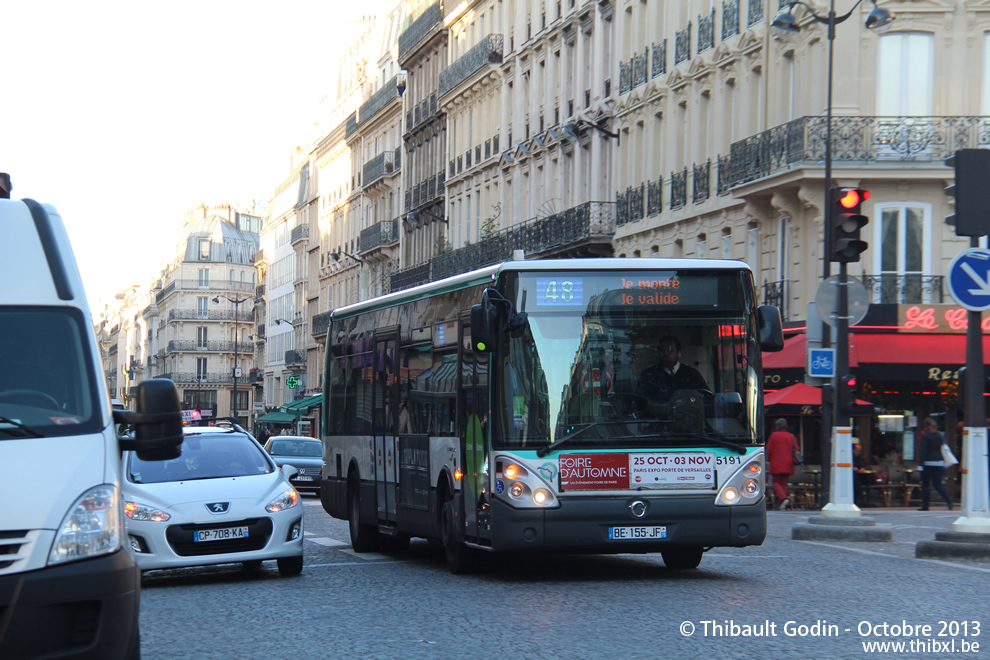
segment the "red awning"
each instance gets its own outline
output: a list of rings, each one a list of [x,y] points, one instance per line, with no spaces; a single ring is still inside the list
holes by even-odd
[[[767,414],[774,415],[821,415],[822,396],[820,388],[799,383],[773,392],[766,393],[764,397],[764,404]],[[857,398],[857,405],[861,408],[853,416],[869,416],[873,414],[873,403]]]
[[[961,367],[966,364],[966,334],[863,333],[850,333],[849,359],[851,368],[863,364],[941,364]],[[806,335],[799,334],[785,340],[783,351],[763,354],[763,366],[765,370],[805,368],[806,358]],[[983,335],[984,362],[990,365],[990,335]]]

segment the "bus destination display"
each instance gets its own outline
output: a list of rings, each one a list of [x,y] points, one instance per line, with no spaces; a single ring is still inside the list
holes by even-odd
[[[740,300],[730,300],[729,292],[738,289],[738,285],[725,287],[728,283],[721,273],[684,273],[676,271],[660,271],[605,276],[564,273],[553,276],[535,276],[536,303],[537,309],[580,309],[597,307],[619,309],[689,308],[693,309],[720,308],[719,293],[721,289],[729,307],[740,304]]]

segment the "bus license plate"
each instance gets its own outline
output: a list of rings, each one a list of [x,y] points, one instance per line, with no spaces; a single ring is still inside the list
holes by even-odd
[[[609,540],[617,541],[636,540],[646,540],[667,539],[667,528],[664,526],[628,526],[624,527],[608,527],[608,536]]]
[[[195,531],[193,537],[194,542],[216,541],[242,538],[249,537],[248,526],[241,527],[214,529]]]

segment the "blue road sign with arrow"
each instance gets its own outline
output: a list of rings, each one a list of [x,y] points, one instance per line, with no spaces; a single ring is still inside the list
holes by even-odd
[[[950,264],[948,279],[949,288],[952,295],[961,306],[971,311],[983,311],[990,310],[990,250],[982,248],[970,248],[957,255]]]

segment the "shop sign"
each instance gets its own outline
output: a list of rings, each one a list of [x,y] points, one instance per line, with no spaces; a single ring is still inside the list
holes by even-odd
[[[967,332],[969,311],[959,306],[936,304],[925,305],[898,305],[898,331],[905,333],[950,334],[962,334]],[[981,328],[983,332],[990,332],[990,314],[982,313]]]

